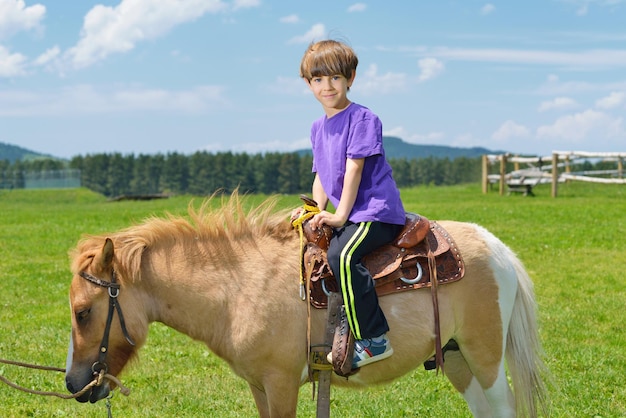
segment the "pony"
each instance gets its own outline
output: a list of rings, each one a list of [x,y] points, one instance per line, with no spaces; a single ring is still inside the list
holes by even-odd
[[[227,362],[235,374],[248,381],[260,418],[295,417],[300,386],[309,381],[307,358],[309,346],[323,343],[327,311],[309,308],[298,292],[301,244],[285,210],[276,210],[278,197],[269,198],[259,205],[246,210],[242,196],[235,192],[215,204],[215,195],[206,199],[197,210],[190,201],[187,216],[155,216],[115,233],[83,236],[70,254],[72,278],[69,292],[72,330],[67,359],[66,387],[75,394],[102,372],[117,376],[146,340],[149,324],[155,320],[205,343],[212,352]],[[487,230],[475,224],[452,221],[438,221],[454,238],[465,261],[465,278],[438,288],[441,341],[455,340],[459,350],[445,352],[445,375],[465,400],[473,415],[479,417],[535,416],[546,411],[547,399],[533,285],[520,260],[506,245]],[[389,322],[394,354],[388,359],[364,367],[348,379],[333,375],[331,384],[358,388],[388,382],[398,378],[427,361],[435,352],[434,316],[430,291],[423,289],[382,296],[380,302]],[[116,384],[105,380],[76,399],[81,402],[95,402],[106,397]],[[508,384],[507,369],[514,389]]]

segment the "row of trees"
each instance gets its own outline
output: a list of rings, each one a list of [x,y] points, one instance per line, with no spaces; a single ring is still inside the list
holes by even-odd
[[[175,194],[207,195],[217,190],[223,190],[228,193],[238,187],[241,192],[273,194],[278,193],[292,194],[310,192],[313,176],[311,172],[312,155],[295,153],[270,153],[251,155],[246,154],[197,152],[190,155],[175,153],[151,155],[123,155],[119,153],[76,156],[68,162],[50,159],[19,161],[12,164],[7,161],[0,161],[0,185],[15,187],[24,187],[23,179],[26,172],[40,172],[73,169],[80,169],[82,186],[109,197],[122,195]],[[398,187],[407,187],[423,184],[446,185],[480,181],[481,159],[458,158],[453,160],[428,157],[423,159],[390,159]]]

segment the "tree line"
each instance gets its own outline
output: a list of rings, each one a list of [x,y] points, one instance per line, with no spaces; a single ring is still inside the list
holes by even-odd
[[[150,155],[113,153],[76,156],[69,161],[50,159],[40,159],[10,163],[8,160],[0,161],[0,187],[24,188],[24,173],[75,169],[80,170],[81,185],[108,197],[124,195],[173,194],[207,195],[220,190],[228,193],[237,188],[243,193],[284,194],[309,193],[313,179],[311,155],[302,153],[266,153],[253,155],[228,152],[212,153],[200,151],[189,155],[174,153]],[[454,159],[429,157],[417,159],[389,159],[399,188],[420,185],[449,185],[481,181],[481,158],[458,158]]]

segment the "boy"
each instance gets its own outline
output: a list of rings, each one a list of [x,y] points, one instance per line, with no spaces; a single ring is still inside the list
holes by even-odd
[[[352,367],[357,368],[389,357],[394,352],[385,333],[390,329],[379,305],[372,277],[369,272],[361,263],[362,257],[379,247],[392,241],[400,232],[405,222],[405,212],[389,165],[386,160],[382,143],[382,124],[378,117],[368,109],[349,100],[347,94],[355,78],[358,59],[352,48],[338,41],[326,40],[310,44],[301,62],[300,74],[324,109],[325,115],[313,123],[311,133],[314,178],[312,194],[321,211],[310,220],[313,230],[325,224],[335,229],[327,253],[329,265],[338,281],[346,311],[348,322],[356,341]],[[325,210],[330,201],[335,209],[334,214]]]

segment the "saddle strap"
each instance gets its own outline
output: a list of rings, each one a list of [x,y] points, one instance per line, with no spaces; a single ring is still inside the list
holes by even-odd
[[[444,366],[443,352],[441,340],[440,322],[438,300],[438,289],[437,268],[435,258],[430,245],[428,245],[428,256],[427,254],[429,268],[430,272],[431,292],[433,307],[435,334],[435,357],[436,371],[438,374],[439,368],[445,375]]]

